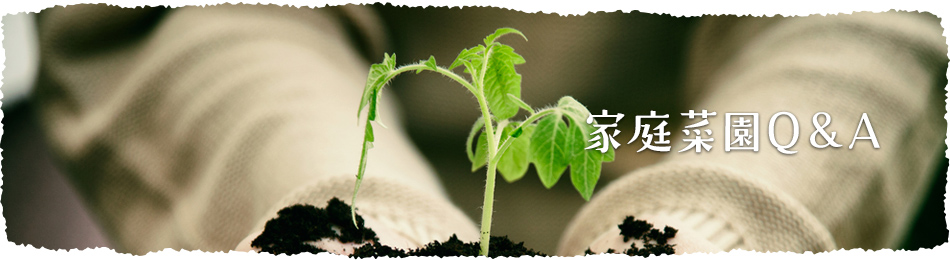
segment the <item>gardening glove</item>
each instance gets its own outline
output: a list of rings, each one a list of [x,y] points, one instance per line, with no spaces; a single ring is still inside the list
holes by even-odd
[[[670,225],[686,233],[691,231],[723,250],[741,249],[761,251],[819,252],[845,248],[881,249],[898,247],[916,212],[941,156],[946,129],[943,88],[946,84],[947,48],[938,17],[928,14],[898,12],[799,17],[708,17],[698,29],[690,61],[690,93],[696,105],[691,107],[720,113],[702,128],[724,130],[726,112],[757,112],[759,116],[759,151],[724,151],[723,132],[716,132],[713,150],[700,152],[671,152],[658,164],[634,171],[601,189],[570,224],[560,246],[561,254],[578,254],[628,215],[670,220]],[[798,117],[800,131],[794,155],[781,154],[769,141],[768,123],[771,116],[784,110]],[[827,112],[834,121],[825,131],[837,131],[839,147],[816,148],[809,144],[809,137],[816,128],[811,120],[817,112]],[[859,140],[849,147],[863,113],[870,116],[877,141]],[[775,127],[774,136],[782,145],[794,138],[791,124],[784,118]],[[863,138],[870,135],[867,123],[858,132]]]
[[[361,16],[334,8],[317,9],[260,5],[226,5],[174,8],[124,8],[102,5],[80,5],[47,9],[39,14],[38,24],[42,63],[35,96],[42,125],[56,155],[64,161],[71,178],[119,252],[142,254],[167,248],[191,250],[226,251],[262,228],[281,208],[298,203],[323,205],[331,198],[351,199],[360,156],[364,130],[355,115],[370,66],[350,36],[368,31],[357,25],[358,33],[348,33],[343,20]],[[365,181],[356,202],[357,212],[413,241],[409,246],[458,234],[461,239],[476,240],[477,228],[463,213],[450,203],[433,170],[407,137],[391,99],[382,99],[379,116],[390,128],[377,127],[375,148],[370,149]]]
[[[381,244],[405,250],[415,249],[422,245],[407,236],[397,232],[372,217],[363,217],[365,227],[373,230],[376,234]],[[349,255],[353,253],[355,249],[367,244],[369,242],[357,243],[351,242],[343,243],[338,240],[328,239],[322,239],[319,241],[312,241],[311,245],[318,248],[334,254],[343,255]],[[245,252],[261,252],[260,248],[251,246],[251,244],[263,231],[263,229],[250,235],[243,240],[236,246],[235,250]]]
[[[608,237],[606,242],[596,241],[607,234],[614,234],[616,227],[627,215],[648,221],[661,228],[667,225],[678,230],[673,242],[676,252],[715,252],[739,249],[766,251],[820,252],[834,249],[834,243],[828,231],[802,206],[787,195],[776,193],[773,187],[725,167],[710,163],[678,162],[669,161],[637,170],[611,183],[601,191],[582,209],[569,226],[559,248],[559,255],[575,255],[583,253],[589,246],[593,252],[595,245],[602,243],[613,245]]]
[[[478,233],[474,224],[456,207],[443,197],[431,195],[431,191],[421,191],[405,185],[382,174],[374,176],[366,176],[356,201],[356,214],[364,218],[365,226],[372,229],[377,233],[381,244],[393,247],[407,249],[416,248],[434,241],[444,241],[454,235],[463,241],[477,241]],[[277,212],[284,207],[298,204],[311,205],[319,208],[325,207],[330,199],[337,197],[349,205],[355,178],[349,176],[345,178],[336,178],[332,180],[324,180],[302,187],[283,199],[266,212],[275,212],[257,221],[256,225],[252,228],[253,232],[243,239],[236,248],[242,251],[249,251],[251,241],[260,234],[268,220],[277,217]],[[329,241],[324,244],[326,250],[337,249],[335,253],[349,254],[354,244],[344,245],[336,241]]]

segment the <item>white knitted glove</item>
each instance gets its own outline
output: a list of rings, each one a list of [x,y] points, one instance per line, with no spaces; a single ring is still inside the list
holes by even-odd
[[[397,181],[388,179],[384,176],[373,176],[365,179],[355,205],[357,209],[356,213],[364,219],[364,225],[375,232],[383,245],[404,249],[412,249],[436,240],[443,241],[456,234],[462,241],[475,241],[478,237],[477,228],[466,216],[448,201],[427,191],[416,191]],[[342,199],[345,203],[350,204],[354,179],[350,176],[324,179],[302,187],[283,199],[267,212],[275,213],[259,220],[257,225],[250,230],[251,234],[243,239],[235,248],[239,251],[260,251],[250,247],[251,242],[263,231],[266,222],[276,216],[278,211],[287,206],[298,204],[311,205],[321,208],[327,205],[327,201],[334,197]],[[342,244],[337,241],[315,241],[317,247],[336,254],[349,254],[360,244]]]

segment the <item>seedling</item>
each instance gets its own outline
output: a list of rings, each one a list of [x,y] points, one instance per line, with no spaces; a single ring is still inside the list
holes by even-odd
[[[443,75],[459,83],[475,96],[482,114],[472,127],[466,143],[466,149],[474,172],[487,164],[487,174],[482,211],[480,241],[480,255],[488,255],[496,169],[506,181],[513,182],[522,178],[527,171],[529,163],[534,164],[541,181],[546,188],[552,188],[569,165],[572,184],[583,198],[589,201],[600,175],[602,162],[614,161],[614,152],[611,148],[605,153],[592,149],[588,150],[588,139],[595,129],[588,121],[590,114],[586,107],[570,96],[562,97],[555,106],[535,110],[521,100],[521,75],[516,72],[515,65],[524,64],[526,60],[511,47],[496,41],[499,37],[510,34],[518,35],[528,41],[523,33],[513,28],[500,28],[484,39],[484,44],[463,50],[448,68],[438,66],[434,57],[412,64],[396,67],[396,55],[384,54],[383,62],[371,65],[358,112],[358,119],[365,107],[367,112],[362,152],[352,201],[355,211],[355,201],[365,170],[368,150],[373,147],[374,138],[373,121],[385,127],[379,120],[377,110],[382,88],[394,77],[405,72],[432,71]],[[522,121],[512,120],[521,108],[529,115]],[[467,79],[452,71],[461,66],[471,78]],[[473,153],[473,143],[478,136]]]

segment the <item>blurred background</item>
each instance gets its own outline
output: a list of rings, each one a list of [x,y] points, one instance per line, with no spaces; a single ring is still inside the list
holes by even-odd
[[[398,53],[402,61],[426,59],[431,53],[440,61],[452,60],[461,46],[466,47],[478,43],[484,34],[472,34],[467,32],[490,32],[500,25],[517,27],[523,31],[553,29],[571,26],[573,31],[583,32],[572,37],[593,38],[584,46],[544,44],[561,40],[543,35],[529,35],[530,42],[511,41],[511,45],[530,62],[518,70],[527,75],[535,71],[594,74],[596,82],[553,82],[543,78],[525,78],[524,100],[535,107],[553,103],[559,97],[573,92],[553,86],[614,86],[616,95],[574,96],[589,106],[629,114],[645,114],[649,111],[631,110],[626,103],[634,94],[647,94],[657,98],[645,99],[637,107],[653,109],[660,113],[674,113],[682,109],[682,104],[661,101],[675,100],[679,89],[687,39],[698,18],[680,18],[667,15],[641,15],[616,23],[621,13],[599,13],[595,15],[563,17],[551,14],[514,14],[509,10],[494,8],[477,9],[463,19],[452,19],[461,8],[400,8],[377,5],[388,31],[407,32],[390,35],[389,51]],[[3,46],[6,56],[2,88],[3,134],[0,144],[2,151],[3,192],[1,198],[8,239],[14,243],[54,249],[109,247],[111,242],[103,234],[98,225],[47,149],[30,101],[30,91],[36,76],[38,57],[34,15],[23,13],[3,16]],[[433,74],[421,74],[415,77],[396,78],[391,89],[398,98],[404,115],[409,134],[438,172],[453,201],[472,219],[479,220],[484,172],[470,173],[464,150],[458,149],[464,142],[470,124],[478,115],[477,111],[456,111],[459,116],[446,118],[438,108],[448,104],[473,102],[462,89]],[[584,202],[567,180],[563,179],[550,190],[544,191],[536,174],[530,174],[516,183],[500,183],[496,188],[496,209],[493,233],[507,236],[516,241],[526,241],[525,246],[545,252],[554,252],[564,228]],[[947,242],[948,232],[944,213],[948,163],[945,158],[932,184],[929,195],[901,249],[930,248]],[[598,189],[624,172],[655,162],[657,153],[644,153],[642,157],[627,163],[608,163]],[[624,50],[605,52],[596,57],[587,57],[587,61],[563,60],[542,53],[564,53],[567,60],[574,49]],[[597,27],[609,24],[622,33],[607,35],[585,34],[584,26]],[[627,62],[631,67],[613,68],[599,67],[600,62]],[[422,92],[446,98],[439,100],[412,100],[428,97]],[[410,30],[421,27],[453,28],[451,30]],[[631,129],[632,120],[622,121],[620,128]],[[452,127],[460,125],[460,129],[431,128],[433,124]],[[678,127],[678,117],[672,117],[670,130]],[[439,26],[431,26],[431,20],[447,21]],[[617,73],[632,68],[639,72],[631,74]],[[641,45],[636,48],[625,48],[631,41]],[[632,147],[617,152],[636,152]],[[531,195],[544,194],[545,198]]]
[[[59,249],[109,247],[110,243],[83,204],[82,200],[57,165],[44,142],[44,137],[35,119],[29,96],[36,78],[39,54],[34,14],[21,13],[2,16],[3,46],[6,58],[4,63],[2,93],[3,128],[4,132],[0,144],[2,151],[2,194],[0,198],[6,223],[7,238],[17,244],[29,244],[38,248]]]

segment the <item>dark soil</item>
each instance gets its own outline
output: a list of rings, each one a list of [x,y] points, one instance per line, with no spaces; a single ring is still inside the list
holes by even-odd
[[[357,214],[357,227],[353,226],[350,214],[350,206],[335,197],[328,202],[327,208],[317,208],[311,205],[293,205],[280,210],[277,217],[268,221],[262,234],[252,241],[251,246],[258,248],[263,252],[292,255],[305,252],[318,253],[326,251],[306,243],[323,239],[336,239],[344,243],[367,243],[355,250],[351,257],[360,258],[385,256],[392,257],[425,256],[477,256],[480,248],[478,242],[463,242],[454,235],[444,242],[435,241],[417,249],[407,251],[382,245],[374,231],[365,227],[363,218]],[[677,230],[667,227],[662,231],[652,228],[652,225],[641,220],[636,220],[632,217],[627,217],[619,227],[625,240],[634,239],[641,239],[645,241],[643,249],[633,245],[623,253],[630,255],[646,255],[673,254],[673,246],[666,244],[667,239],[674,237]],[[490,257],[546,256],[546,255],[523,246],[523,242],[515,243],[506,237],[493,236],[490,241]],[[593,253],[588,250],[588,255]]]
[[[618,226],[621,230],[620,234],[624,237],[624,242],[629,242],[630,239],[638,239],[642,240],[643,248],[638,248],[634,242],[629,248],[623,251],[623,253],[632,256],[641,256],[646,257],[652,255],[670,255],[675,253],[673,245],[667,244],[668,239],[675,237],[678,230],[668,226],[665,227],[663,231],[653,228],[653,225],[643,220],[637,220],[633,216],[629,216]],[[617,253],[612,249],[608,249],[607,253]],[[594,254],[589,249],[584,253],[589,254]]]
[[[436,256],[440,257],[455,256],[478,256],[480,250],[480,246],[479,242],[462,242],[454,235],[444,242],[435,241],[426,245],[421,248],[412,250],[407,252],[400,249],[396,249],[377,243],[370,244],[360,247],[356,251],[351,257],[359,258],[385,256],[394,257],[423,256]],[[523,246],[523,242],[515,244],[505,236],[501,237],[496,236],[492,236],[490,243],[489,257],[493,258],[502,256],[505,257],[534,256],[546,256],[546,255]]]
[[[317,208],[311,205],[295,205],[283,208],[278,213],[278,217],[268,221],[262,234],[252,241],[251,246],[259,248],[264,252],[276,254],[286,254],[290,255],[305,252],[317,253],[326,251],[303,242],[316,241],[325,238],[334,238],[344,243],[352,242],[357,243],[368,241],[379,242],[375,232],[364,227],[364,219],[360,216],[356,215],[357,227],[353,226],[350,214],[350,206],[333,197],[326,208]]]

